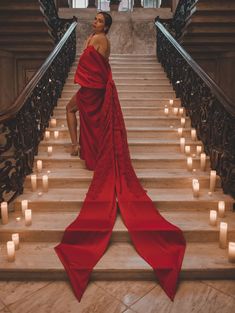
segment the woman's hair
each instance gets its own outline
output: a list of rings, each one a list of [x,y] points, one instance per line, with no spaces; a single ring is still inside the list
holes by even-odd
[[[105,28],[106,26],[105,34],[107,34],[112,24],[112,18],[110,14],[106,12],[102,11],[101,11],[96,14],[102,14],[104,18],[105,22]]]

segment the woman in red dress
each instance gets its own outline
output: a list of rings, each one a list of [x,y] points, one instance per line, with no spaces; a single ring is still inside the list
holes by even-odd
[[[94,24],[95,32],[90,38],[80,58],[74,80],[82,86],[76,95],[72,99],[67,107],[68,122],[73,146],[72,153],[77,154],[77,146],[75,112],[78,106],[80,121],[79,150],[80,156],[85,162],[88,169],[95,171],[79,215],[65,230],[61,243],[56,246],[55,250],[62,263],[69,277],[75,294],[79,301],[87,285],[93,269],[106,250],[110,239],[118,210],[129,233],[136,250],[153,269],[159,283],[171,300],[174,299],[185,250],[186,243],[181,230],[162,217],[141,185],[132,166],[128,147],[126,130],[115,84],[112,78],[111,68],[108,61],[109,51],[109,43],[105,35],[110,27],[112,21],[108,14],[99,12],[96,16]]]

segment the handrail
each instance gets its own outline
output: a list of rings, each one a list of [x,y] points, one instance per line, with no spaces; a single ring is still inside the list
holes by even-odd
[[[22,107],[27,98],[32,92],[35,87],[38,83],[54,60],[65,43],[75,28],[76,28],[77,22],[73,22],[70,26],[69,28],[60,41],[49,55],[43,64],[25,87],[21,93],[18,97],[14,102],[10,109],[4,112],[5,113],[0,113],[0,122],[2,122],[14,117],[17,113]]]
[[[224,107],[226,111],[234,116],[235,116],[235,106],[226,95],[223,91],[215,82],[192,58],[173,37],[167,30],[158,20],[156,17],[155,24],[181,55],[185,60],[192,68],[201,78],[207,86],[211,89],[213,93],[219,100]]]

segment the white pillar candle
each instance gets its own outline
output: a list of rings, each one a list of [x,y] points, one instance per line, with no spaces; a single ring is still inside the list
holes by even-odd
[[[191,139],[194,141],[196,141],[196,130],[195,129],[191,129]]]
[[[28,200],[22,200],[21,202],[22,214],[24,217],[24,213],[27,208],[28,210]]]
[[[21,217],[16,217],[16,222],[20,222],[21,221]]]
[[[170,109],[166,108],[164,110],[165,115],[168,116],[169,114],[169,110]]]
[[[12,233],[12,241],[13,241],[15,246],[15,250],[18,250],[19,248],[19,234],[18,233],[14,233],[13,235]]]
[[[50,131],[46,131],[45,134],[45,139],[48,140],[50,139]]]
[[[224,222],[221,222],[220,225],[219,241],[219,247],[223,249],[225,249],[227,246],[227,238],[228,228],[228,224]]]
[[[183,133],[183,128],[178,128],[178,133],[179,137],[182,137]]]
[[[215,190],[216,182],[216,172],[215,170],[211,170],[210,173],[210,190],[211,192]]]
[[[190,155],[191,150],[190,146],[186,145],[185,148],[185,153],[186,155]]]
[[[223,201],[219,201],[218,204],[218,216],[220,217],[224,217],[225,215],[225,202]]]
[[[173,99],[170,99],[169,102],[170,105],[172,106],[174,102]]]
[[[199,156],[202,152],[202,146],[198,145],[196,147],[196,154]]]
[[[50,121],[50,126],[52,127],[56,127],[57,122],[55,118],[52,118]]]
[[[54,139],[58,139],[59,135],[59,131],[54,131]]]
[[[215,226],[216,226],[217,222],[217,211],[215,210],[210,210],[210,225]]]
[[[13,241],[7,241],[7,258],[9,262],[14,262],[15,260],[15,245]]]
[[[176,107],[173,108],[173,113],[174,115],[178,115],[178,108]]]
[[[228,247],[228,258],[230,262],[235,262],[235,242],[229,242]]]
[[[206,154],[205,153],[201,153],[200,158],[200,166],[202,171],[205,171],[206,167]]]
[[[185,125],[186,121],[187,120],[183,117],[182,116],[180,122],[181,120],[181,126],[184,127]]]
[[[187,169],[190,171],[192,171],[193,163],[192,157],[188,157],[187,160]]]
[[[38,173],[42,172],[42,160],[37,160],[37,164],[36,162],[37,165],[37,169]]]
[[[43,190],[44,192],[48,192],[48,175],[43,175],[42,178],[42,184]]]
[[[185,138],[180,138],[180,148],[182,153],[184,153],[185,145]]]
[[[31,209],[27,209],[26,211],[25,209],[25,224],[26,226],[30,226],[32,223],[32,210]]]
[[[8,203],[6,202],[2,202],[1,205],[1,218],[2,224],[7,224],[8,222]]]
[[[52,146],[48,146],[47,150],[48,154],[48,156],[51,156],[52,154],[53,149]]]
[[[200,185],[198,179],[193,179],[192,182],[193,196],[195,197],[199,197]]]
[[[182,116],[184,115],[184,108],[179,108],[179,115]]]
[[[31,177],[31,183],[32,191],[35,192],[37,188],[37,178],[36,174],[32,174]]]

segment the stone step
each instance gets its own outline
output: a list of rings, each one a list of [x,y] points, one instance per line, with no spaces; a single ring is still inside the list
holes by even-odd
[[[117,90],[118,92],[123,90],[136,91],[136,92],[141,91],[158,91],[163,92],[161,91],[166,91],[170,93],[174,90],[173,89],[171,85],[161,85],[150,83],[151,84],[146,83],[144,84],[116,84]],[[72,84],[70,85],[66,84],[63,89],[62,95],[63,94],[67,92],[76,92],[80,86],[77,84]]]
[[[143,139],[129,139],[128,141],[129,149],[131,153],[139,153],[143,152],[148,153],[172,153],[176,152],[180,153],[180,147],[178,138],[174,140],[156,139]],[[53,146],[53,153],[69,153],[71,144],[70,138],[65,139],[57,139],[45,141],[42,141],[39,146],[39,153],[47,153],[47,146]],[[186,141],[187,145],[190,145],[191,149],[191,154],[196,154],[196,146],[201,145],[201,141],[192,141],[189,137],[188,142]]]
[[[146,83],[150,82],[155,84],[158,85],[158,84],[162,85],[162,84],[171,86],[167,77],[161,74],[159,78],[158,75],[152,74],[151,75],[143,77],[141,76],[136,75],[131,77],[118,75],[113,75],[113,79],[117,85],[118,83],[127,84],[135,84]],[[74,85],[74,75],[69,75],[66,81],[66,85],[69,84]]]
[[[193,178],[198,178],[200,184],[200,188],[205,189],[209,189],[210,182],[209,177],[209,171],[203,172],[198,169],[195,172],[187,171],[187,169],[162,169],[136,169],[135,171],[138,178],[140,182],[144,188],[178,188],[179,181],[182,188],[191,188]],[[61,188],[63,193],[63,187],[68,186],[71,188],[88,188],[91,182],[93,176],[93,172],[85,169],[65,169],[63,168],[59,169],[55,169],[51,168],[51,171],[49,175],[49,184],[51,188]],[[38,173],[37,178],[39,188],[43,187],[42,186],[42,175],[46,174],[47,170],[44,170],[44,174]],[[30,175],[28,175],[25,180],[24,187],[29,189],[31,188]],[[217,189],[220,188],[220,180],[218,176],[216,185]]]
[[[31,226],[24,226],[24,219],[19,211],[10,213],[9,218],[9,223],[1,226],[0,230],[1,242],[5,242],[11,239],[11,233],[19,233],[21,243],[22,242],[57,242],[61,241],[65,228],[77,218],[79,212],[33,212],[32,215],[33,222]],[[177,211],[175,212],[165,211],[160,214],[171,223],[179,227],[184,233],[185,238],[187,242],[218,242],[219,236],[219,225],[220,221],[227,222],[229,226],[228,231],[228,240],[230,241],[235,240],[235,222],[234,217],[235,213],[230,211],[226,212],[226,216],[223,218],[218,218],[217,226],[213,226],[209,225],[209,212],[203,211],[199,212],[195,211],[184,212]],[[111,242],[131,242],[129,234],[126,227],[123,222],[121,217],[118,213],[112,233]],[[16,221],[16,217],[21,217],[21,221]]]
[[[141,75],[143,73],[154,74],[164,74],[166,78],[166,74],[162,68],[155,66],[156,67],[150,66],[137,66],[133,67],[123,66],[124,67],[118,66],[112,66],[111,69],[112,69],[112,73],[117,74],[127,73],[131,74],[136,73]],[[71,69],[69,73],[69,75],[74,75],[76,71],[76,69]]]
[[[112,75],[115,82],[116,77],[117,78],[129,78],[129,79],[133,78],[137,79],[136,78],[146,79],[144,78],[153,79],[166,79],[166,74],[163,72],[157,72],[156,70],[151,72],[149,71],[140,71],[142,72],[134,71],[122,71],[112,70]],[[68,79],[74,79],[75,72],[70,72],[68,75]]]
[[[173,152],[175,153],[147,153],[132,153],[130,154],[133,167],[136,169],[148,169],[152,168],[157,169],[180,169],[178,168],[185,169],[186,167],[186,158],[184,154]],[[85,165],[83,160],[81,160],[77,157],[72,156],[68,153],[53,153],[52,156],[47,156],[47,154],[41,152],[39,156],[35,156],[35,160],[42,160],[44,165],[47,170],[62,168],[72,168],[74,169],[81,168],[85,169]],[[198,157],[193,159],[193,164],[196,169],[200,169],[200,161]]]
[[[137,107],[148,106],[152,106],[150,107],[165,109],[162,107],[170,105],[169,104],[169,101],[170,97],[164,98],[166,99],[161,99],[158,97],[157,97],[154,99],[147,99],[143,98],[135,99],[124,97],[119,98],[119,100],[122,108],[126,107],[127,106]],[[65,97],[58,99],[57,106],[57,107],[61,107],[59,106],[65,107],[68,102],[71,99],[69,98],[63,98]],[[174,103],[174,107],[175,106],[179,107],[181,103],[180,99],[176,98],[173,99]]]
[[[144,54],[119,54],[111,53],[109,60],[124,61],[131,61],[135,62],[142,61],[153,61],[157,62],[157,59],[155,53],[154,55]],[[79,58],[81,54],[82,53],[77,53],[76,56],[76,58]]]
[[[52,280],[57,279],[67,279],[67,276],[61,263],[54,250],[58,242],[52,242],[48,243],[42,242],[36,243],[22,243],[20,248],[16,253],[16,258],[15,262],[6,262],[6,248],[1,245],[2,252],[0,255],[0,271],[1,279],[6,280],[25,280],[26,274],[28,279]],[[119,242],[111,244],[95,267],[91,275],[91,280],[129,280],[133,279],[138,280],[156,280],[153,270],[137,253],[132,244],[127,242]],[[188,243],[180,275],[180,279],[235,279],[235,264],[228,262],[227,254],[227,250],[218,248],[218,243]]]
[[[121,68],[131,69],[134,68],[145,68],[147,69],[152,68],[159,69],[163,70],[163,69],[162,65],[155,60],[156,61],[137,61],[137,62],[125,60],[123,61],[116,61],[112,60],[108,63],[110,64],[112,69]],[[77,61],[75,62],[74,62],[70,69],[70,70],[74,71],[77,69],[78,61]]]
[[[193,197],[191,188],[145,188],[147,194],[153,202],[157,209],[162,212],[183,212],[187,215],[191,211],[205,211],[207,212],[211,209],[217,209],[218,205],[218,201],[225,201],[226,205],[226,211],[232,211],[234,203],[234,200],[230,196],[223,194],[220,188],[211,194],[208,194],[208,189],[202,189],[198,198]],[[88,188],[80,188],[76,189],[65,186],[63,189],[59,188],[51,188],[50,186],[48,193],[42,193],[40,184],[36,192],[32,192],[29,188],[24,188],[24,193],[17,198],[14,203],[14,208],[19,215],[21,214],[21,200],[28,199],[30,208],[35,212],[73,212],[78,213],[83,204]]]
[[[181,127],[180,117],[171,116],[167,117],[163,116],[156,117],[146,116],[140,117],[128,116],[124,116],[125,126],[128,127],[169,127],[169,129],[176,129],[180,127]],[[61,116],[53,116],[56,118],[58,127],[61,127],[66,125],[66,117]],[[186,118],[186,125],[185,123],[186,128],[187,128],[191,127],[189,118]],[[79,124],[79,117],[78,119],[78,126]]]

